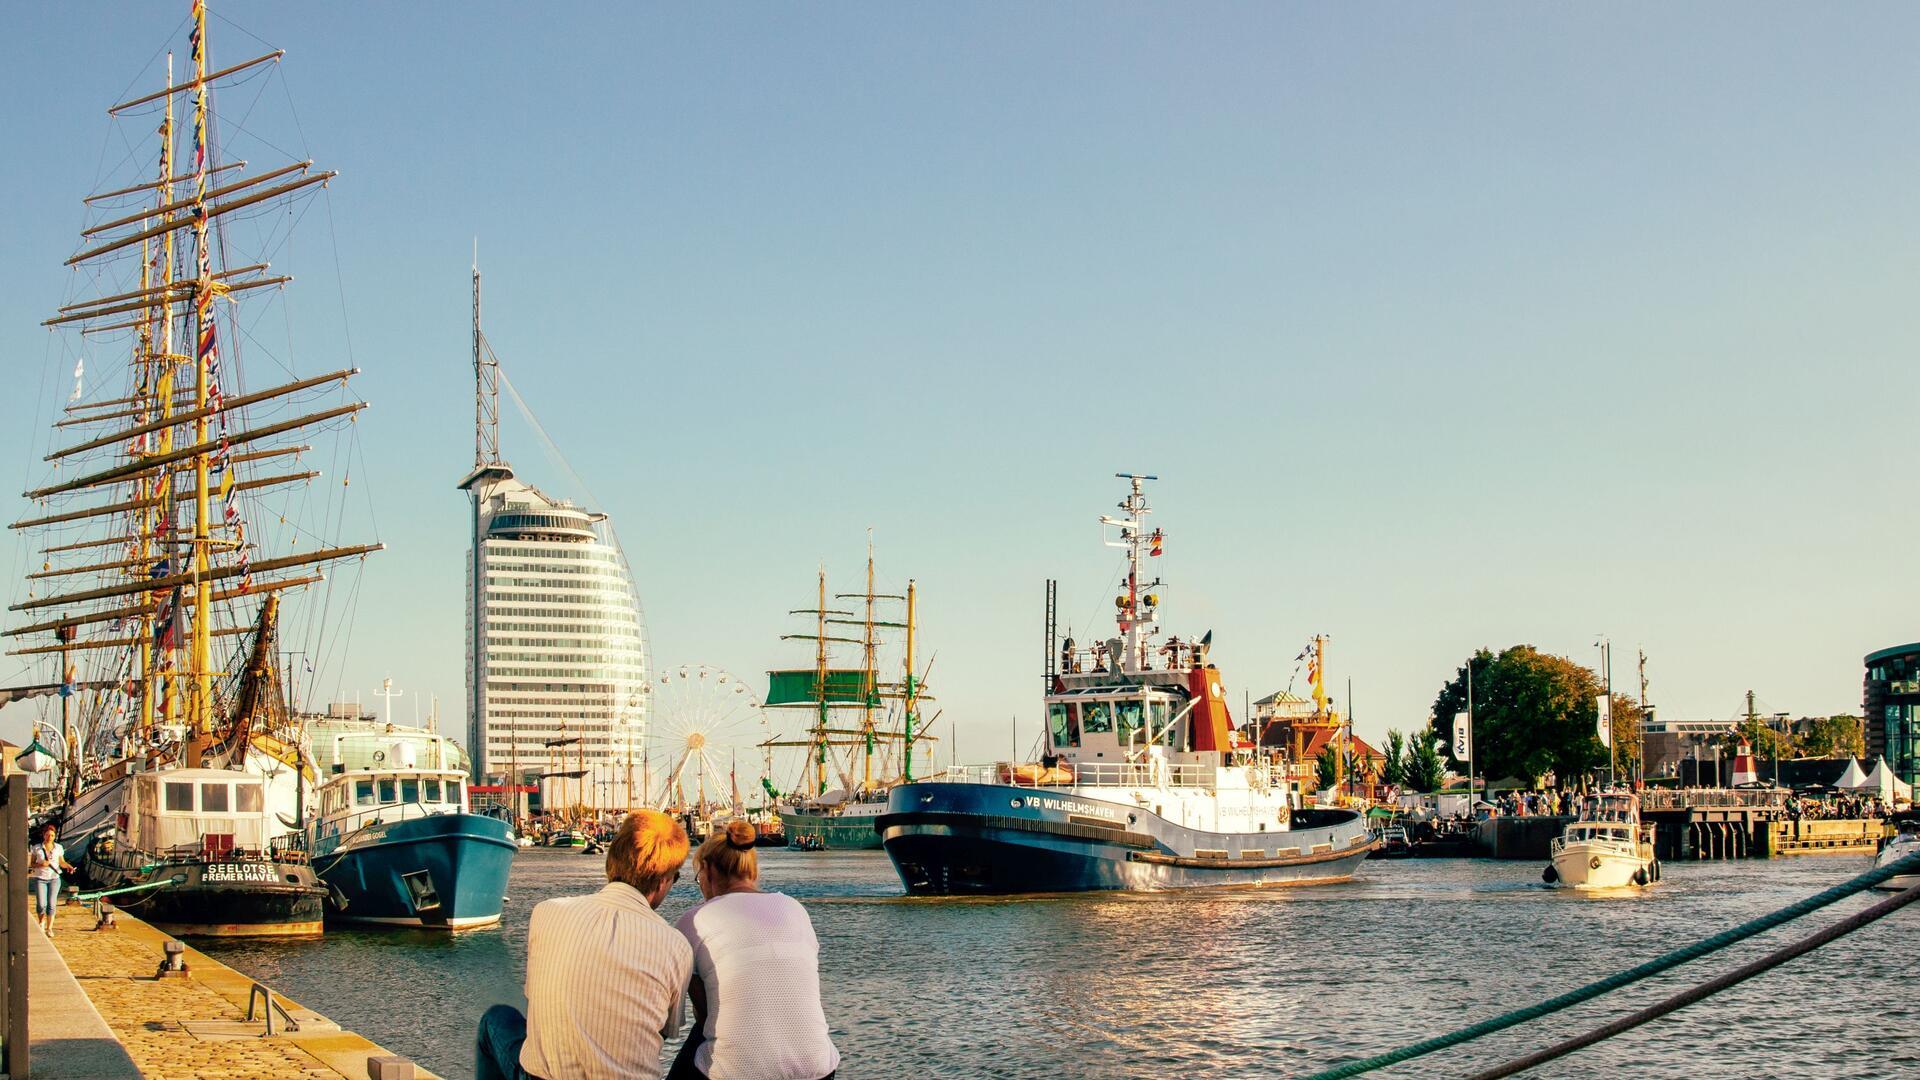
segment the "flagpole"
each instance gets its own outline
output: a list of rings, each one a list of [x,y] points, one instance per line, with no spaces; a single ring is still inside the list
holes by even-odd
[[[1467,691],[1469,790],[1469,802],[1468,819],[1473,820],[1475,807],[1474,790],[1477,770],[1473,754],[1475,740],[1474,727],[1474,714],[1472,672],[1474,653],[1470,653],[1466,681]]]

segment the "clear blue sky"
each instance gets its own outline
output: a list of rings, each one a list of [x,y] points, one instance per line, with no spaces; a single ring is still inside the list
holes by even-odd
[[[1157,472],[1169,629],[1214,632],[1233,698],[1283,686],[1308,635],[1330,633],[1336,683],[1352,677],[1361,732],[1420,724],[1439,685],[1470,648],[1524,642],[1589,660],[1597,633],[1613,636],[1617,684],[1646,647],[1654,699],[1668,717],[1729,715],[1751,687],[1770,710],[1857,711],[1864,652],[1920,637],[1913,570],[1916,287],[1920,11],[1904,6],[922,4],[653,6],[215,4],[215,11],[290,54],[278,74],[223,96],[225,115],[258,101],[247,126],[342,172],[281,261],[301,276],[287,300],[304,372],[352,354],[373,407],[358,427],[371,530],[391,548],[367,567],[349,648],[324,674],[349,693],[395,683],[460,713],[466,502],[454,487],[472,458],[467,267],[478,235],[491,337],[514,379],[619,526],[635,566],[659,663],[706,662],[751,675],[798,658],[778,641],[821,559],[850,588],[871,525],[888,579],[918,578],[935,681],[969,759],[1005,753],[1010,715],[1037,731],[1041,581],[1056,576],[1076,631],[1106,617],[1114,567],[1092,521],[1118,497],[1114,471]],[[183,1],[119,9],[44,4],[13,19],[0,181],[11,211],[0,271],[8,459],[37,459],[47,404],[68,374],[36,323],[70,295],[63,271],[86,192],[117,153],[103,113],[180,23]],[[534,479],[565,489],[523,426],[509,426],[507,455]],[[215,65],[265,51],[226,22],[214,22]]]

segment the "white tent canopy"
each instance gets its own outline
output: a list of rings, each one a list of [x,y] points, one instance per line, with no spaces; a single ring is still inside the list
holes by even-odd
[[[1865,779],[1862,786],[1878,795],[1887,802],[1893,802],[1897,799],[1911,800],[1912,794],[1912,786],[1899,779],[1891,770],[1885,758],[1881,757],[1876,763],[1872,771]]]
[[[1841,790],[1858,790],[1867,786],[1868,776],[1861,768],[1858,760],[1849,760],[1848,766],[1841,776],[1834,782],[1834,787]]]

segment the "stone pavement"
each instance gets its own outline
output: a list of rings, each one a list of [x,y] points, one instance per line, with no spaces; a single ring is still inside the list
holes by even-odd
[[[186,977],[155,978],[168,936],[124,913],[117,914],[119,929],[95,932],[91,912],[83,906],[62,906],[51,943],[101,1018],[143,1076],[166,1080],[200,1078],[307,1077],[316,1080],[365,1080],[367,1057],[389,1052],[283,997],[276,996],[300,1024],[302,1031],[261,1038],[263,1022],[241,1025],[253,980],[189,947],[184,957],[190,971]],[[34,1043],[33,1075],[54,1075],[59,1045],[49,1042],[43,1056],[41,1022],[53,1023],[36,1008],[29,1020]],[[42,984],[35,982],[29,992],[37,1006]],[[416,1078],[436,1080],[431,1073],[416,1068]],[[222,1033],[249,1030],[242,1038]],[[67,1072],[71,1076],[96,1074]]]

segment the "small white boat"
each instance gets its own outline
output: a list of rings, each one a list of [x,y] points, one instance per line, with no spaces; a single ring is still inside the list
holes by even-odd
[[[1543,872],[1543,880],[1560,888],[1603,889],[1648,885],[1660,878],[1660,871],[1651,840],[1640,823],[1637,795],[1615,792],[1586,798],[1577,819],[1550,846],[1550,864]]]
[[[1899,832],[1886,843],[1875,862],[1876,868],[1887,866],[1913,855],[1920,854],[1920,822],[1907,821],[1901,823]],[[1920,884],[1920,874],[1903,874],[1894,876],[1874,887],[1878,889],[1898,892]]]

